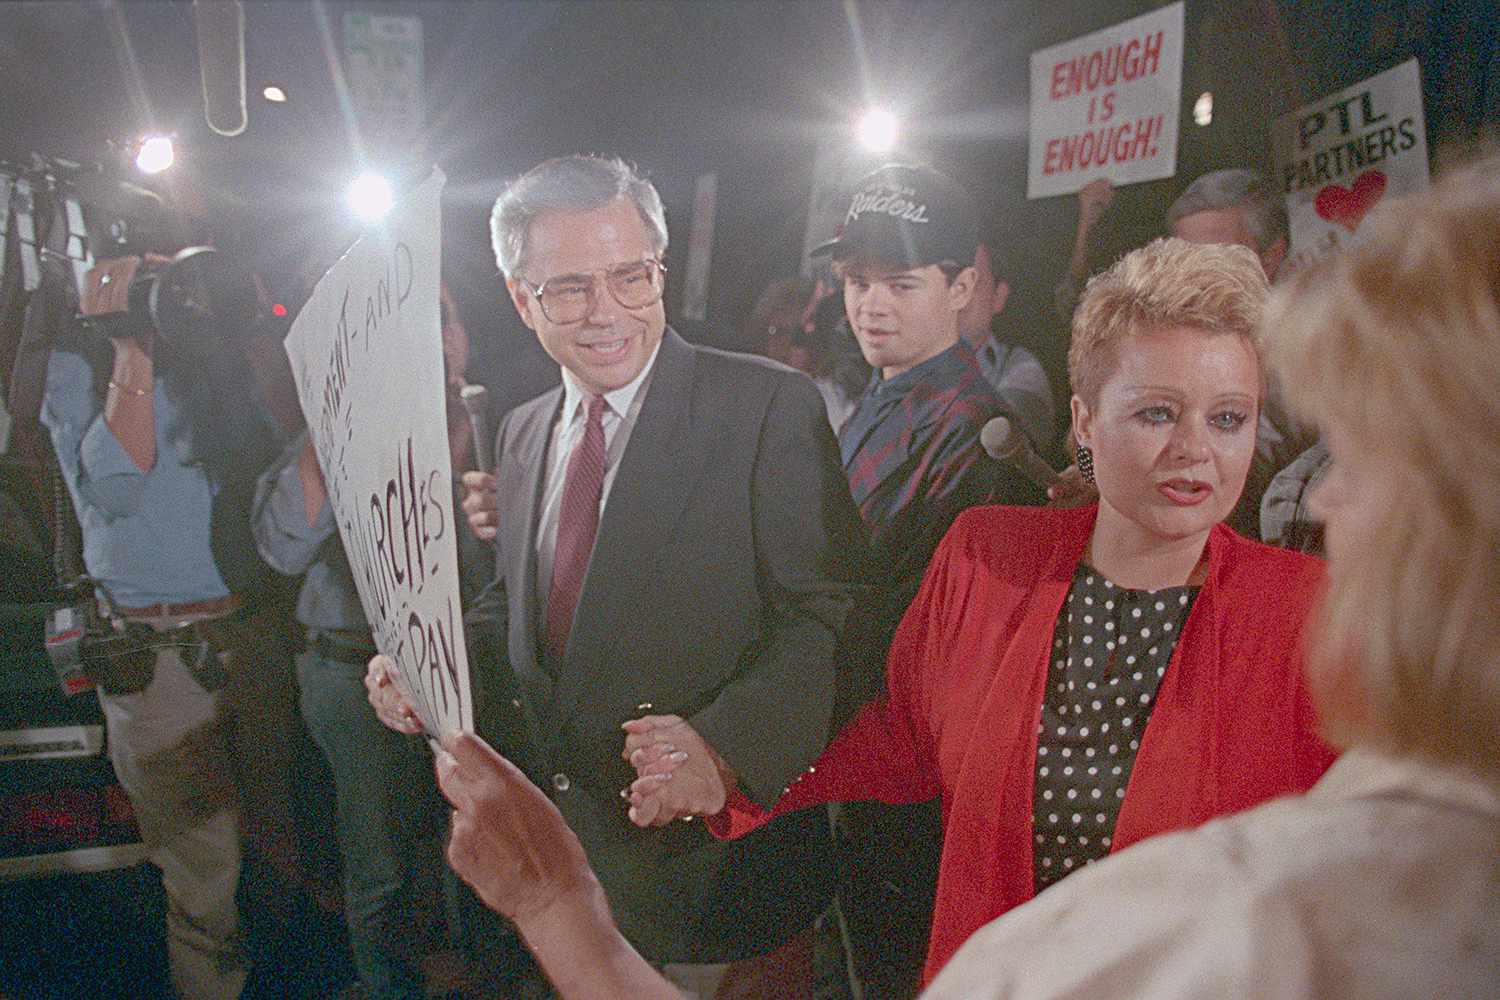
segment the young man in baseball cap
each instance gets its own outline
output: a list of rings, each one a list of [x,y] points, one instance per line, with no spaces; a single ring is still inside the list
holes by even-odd
[[[851,616],[849,642],[872,681],[883,679],[884,653],[939,540],[962,509],[976,504],[1025,500],[1017,478],[985,454],[978,438],[986,421],[1006,411],[960,332],[960,316],[975,290],[976,208],[959,185],[931,167],[892,164],[880,168],[858,182],[837,237],[812,252],[832,255],[834,272],[842,284],[848,321],[866,360],[876,371],[839,434],[844,469],[880,565],[887,574],[873,604]],[[909,997],[917,991],[930,923],[941,831],[935,803],[907,808],[860,802],[842,808],[840,831],[846,870],[843,905],[856,966],[868,996]]]
[[[832,256],[834,272],[842,285],[848,321],[866,360],[876,370],[839,435],[845,473],[878,554],[896,580],[916,587],[938,541],[961,509],[991,500],[1014,479],[985,455],[978,440],[981,427],[1006,408],[983,376],[971,347],[960,336],[960,316],[975,290],[976,208],[955,181],[929,167],[889,164],[858,182],[837,237],[812,252]]]

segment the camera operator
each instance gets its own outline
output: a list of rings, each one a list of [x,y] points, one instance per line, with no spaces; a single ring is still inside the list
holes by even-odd
[[[80,304],[83,319],[58,335],[51,352],[41,412],[80,521],[85,568],[96,587],[111,654],[84,658],[99,688],[111,758],[136,813],[152,861],[160,867],[167,898],[167,938],[173,981],[183,997],[238,997],[248,975],[235,901],[244,845],[266,864],[273,883],[260,887],[268,901],[301,880],[290,810],[289,728],[296,712],[289,662],[268,629],[256,621],[272,578],[254,552],[247,512],[256,474],[276,452],[275,432],[258,405],[235,334],[239,319],[215,315],[191,284],[179,298],[183,329],[169,329],[155,303],[142,311],[139,292],[169,263],[163,257],[101,259],[87,277]]]

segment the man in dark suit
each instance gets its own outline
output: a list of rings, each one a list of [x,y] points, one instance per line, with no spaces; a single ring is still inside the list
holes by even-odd
[[[832,895],[827,821],[821,814],[795,816],[744,842],[718,843],[695,821],[642,830],[631,824],[621,792],[635,775],[622,756],[622,723],[651,711],[682,716],[719,751],[716,760],[687,762],[677,777],[685,792],[719,777],[695,769],[724,768],[758,800],[769,803],[819,754],[829,735],[834,693],[832,652],[864,565],[864,537],[819,393],[807,378],[772,362],[691,346],[666,327],[662,297],[667,236],[659,195],[619,160],[573,157],[543,163],[510,185],[497,201],[490,224],[497,257],[517,312],[562,369],[563,385],[507,414],[498,431],[493,492],[476,490],[465,505],[476,528],[495,531],[497,579],[467,620],[478,729],[549,794],[585,846],[628,939],[690,993],[706,996],[749,979],[748,996],[802,995],[808,990],[805,953],[796,982],[785,981],[788,939],[797,941]],[[381,718],[397,728],[416,728],[376,658],[366,681]]]

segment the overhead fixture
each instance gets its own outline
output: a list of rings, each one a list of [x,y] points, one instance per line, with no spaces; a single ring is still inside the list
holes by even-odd
[[[265,86],[262,91],[262,95],[265,100],[272,103],[285,103],[287,100],[287,94],[283,88],[273,84]]]
[[[392,208],[394,201],[391,185],[383,176],[368,172],[359,176],[351,185],[346,195],[346,204],[354,215],[365,222],[375,222],[384,217]]]
[[[137,150],[135,161],[136,168],[146,174],[157,174],[171,167],[175,161],[175,154],[172,139],[168,136],[158,135],[144,137]]]
[[[860,143],[868,150],[878,153],[887,153],[895,147],[900,131],[900,123],[896,115],[888,109],[873,106],[864,112],[857,123],[857,133]]]
[[[1199,126],[1207,126],[1211,124],[1213,115],[1213,93],[1204,91],[1196,100],[1193,110],[1193,116],[1195,123]]]

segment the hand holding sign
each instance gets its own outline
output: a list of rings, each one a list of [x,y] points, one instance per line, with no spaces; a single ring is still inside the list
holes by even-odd
[[[1101,177],[1093,180],[1081,188],[1078,195],[1081,227],[1091,229],[1098,224],[1104,213],[1112,203],[1114,196],[1114,188],[1108,177]]]
[[[422,731],[422,724],[411,704],[395,683],[393,675],[398,669],[390,658],[383,655],[378,655],[370,660],[364,680],[368,699],[381,723],[394,731],[414,736]]]

